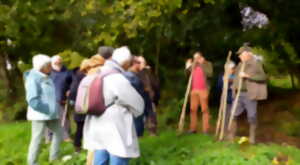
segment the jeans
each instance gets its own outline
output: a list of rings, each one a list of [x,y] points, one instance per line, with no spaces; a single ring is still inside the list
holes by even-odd
[[[105,150],[96,150],[94,153],[94,164],[92,165],[109,165],[107,164],[112,165],[128,165],[129,163],[129,158],[122,158],[111,154],[107,151]]]
[[[58,158],[59,147],[62,139],[62,128],[61,128],[59,120],[51,120],[47,121],[32,121],[32,127],[31,140],[29,148],[28,157],[27,156],[28,165],[38,165],[37,160],[40,148],[41,141],[43,137],[45,129],[48,128],[53,132],[53,137],[50,149],[50,153],[49,158],[50,161],[54,160]]]

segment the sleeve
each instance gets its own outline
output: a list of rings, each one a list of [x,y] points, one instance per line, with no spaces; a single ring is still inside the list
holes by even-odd
[[[213,67],[211,62],[208,61],[204,64],[203,69],[204,71],[206,76],[209,78],[211,78],[213,75]]]
[[[117,102],[117,104],[122,105],[128,108],[128,109],[134,116],[135,117],[140,116],[144,111],[145,104],[141,95],[135,90],[127,79],[123,76],[122,77],[114,87],[114,92],[118,99]]]
[[[38,83],[33,79],[31,79],[29,78],[25,84],[26,94],[26,100],[30,107],[37,111],[45,114],[49,114],[49,108],[48,104],[44,103],[41,99],[41,95]]]

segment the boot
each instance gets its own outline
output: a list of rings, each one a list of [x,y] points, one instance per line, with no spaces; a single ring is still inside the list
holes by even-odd
[[[237,120],[234,119],[232,122],[232,124],[228,131],[228,134],[226,139],[229,141],[233,142],[236,135],[237,127]]]
[[[255,144],[255,140],[256,132],[257,124],[250,124],[249,133],[249,140],[250,144]]]

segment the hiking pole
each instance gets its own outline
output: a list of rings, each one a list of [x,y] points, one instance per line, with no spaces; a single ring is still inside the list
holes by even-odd
[[[68,109],[68,104],[69,100],[67,98],[66,100],[66,104],[65,102],[64,110],[61,123],[61,125],[63,128],[66,120]]]
[[[229,130],[231,127],[234,116],[235,113],[237,108],[238,101],[240,94],[242,85],[243,79],[242,77],[239,77],[238,84],[238,88],[237,92],[233,105],[231,109],[231,114],[229,123],[228,128]],[[245,66],[245,62],[242,62],[241,68],[239,73],[244,72]],[[238,74],[237,76],[239,76]]]
[[[225,65],[224,70],[225,68],[225,71],[223,79],[223,89],[222,94],[224,91],[223,105],[220,105],[224,108],[222,108],[223,114],[222,112],[223,117],[222,115],[222,120],[221,133],[219,139],[219,140],[223,140],[224,136],[225,125],[227,113],[227,106],[228,90],[229,83],[230,69],[230,60],[232,53],[233,52],[229,51],[227,59]]]
[[[222,132],[224,125],[225,118],[226,114],[226,106],[227,96],[228,84],[229,70],[228,66],[229,66],[232,53],[233,52],[229,51],[226,60],[226,62],[224,66],[225,72],[224,71],[223,82],[223,87],[221,96],[221,100],[219,109],[217,125],[216,129],[215,136],[218,136],[220,132],[220,126],[222,122],[221,133],[222,134],[223,134]]]
[[[178,126],[178,132],[181,133],[183,132],[184,127],[184,123],[186,112],[186,107],[188,99],[188,98],[190,91],[192,79],[192,75],[194,68],[195,62],[193,62],[192,65],[191,73],[190,74],[188,83],[187,88],[185,94],[184,103],[182,107],[180,118],[180,120]]]

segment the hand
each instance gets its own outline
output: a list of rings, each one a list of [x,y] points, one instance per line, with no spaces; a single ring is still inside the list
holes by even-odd
[[[69,97],[70,95],[70,91],[69,89],[66,93],[66,97]]]
[[[239,77],[244,78],[249,78],[250,76],[244,72],[240,72],[239,75]]]

